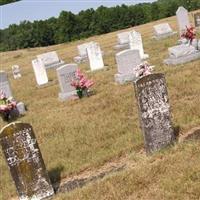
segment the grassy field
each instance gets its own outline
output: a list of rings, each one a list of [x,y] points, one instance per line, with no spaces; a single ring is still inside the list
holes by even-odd
[[[115,52],[113,47],[116,43],[116,35],[119,31],[103,35],[92,37],[85,40],[47,47],[22,50],[0,53],[0,68],[8,72],[14,96],[18,100],[25,102],[28,108],[28,113],[19,120],[28,123],[33,126],[45,163],[54,183],[57,179],[58,170],[61,178],[78,174],[82,171],[89,169],[96,169],[112,159],[116,159],[126,154],[134,155],[143,150],[143,139],[139,125],[136,101],[132,83],[121,86],[114,84],[114,75],[117,71],[115,60]],[[122,172],[117,175],[107,178],[102,181],[73,192],[70,196],[60,195],[56,199],[108,199],[200,199],[200,176],[199,172],[200,162],[199,155],[200,151],[199,142],[182,145],[177,145],[173,148],[149,157],[144,156],[135,158],[136,166],[126,172]],[[154,71],[164,73],[166,77],[174,126],[180,127],[180,134],[200,124],[200,60],[186,64],[173,67],[163,65],[163,59],[168,57],[168,48],[176,44],[179,35],[160,41],[151,40],[153,33],[153,25],[163,22],[168,22],[176,31],[176,17],[165,19],[133,28],[142,34],[145,52],[150,55],[149,63],[156,66]],[[73,57],[77,55],[77,45],[88,41],[97,41],[105,53],[104,62],[108,67],[106,71],[100,71],[86,74],[95,81],[94,89],[95,95],[80,100],[63,102],[59,102],[58,97],[59,87],[58,83],[47,88],[37,89],[31,61],[40,53],[56,50],[60,58],[67,63],[73,63]],[[15,188],[11,178],[5,160],[0,150],[0,199],[7,200],[16,195]],[[22,71],[22,77],[19,81],[12,79],[11,68],[12,64],[18,64]],[[56,70],[48,70],[48,78],[57,81]],[[89,68],[89,64],[85,63],[79,66],[85,73]],[[6,124],[0,121],[1,128]]]

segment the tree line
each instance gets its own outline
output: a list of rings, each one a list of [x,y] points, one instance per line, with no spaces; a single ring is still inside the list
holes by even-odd
[[[71,12],[65,11],[61,12],[58,18],[53,17],[46,20],[41,20],[32,22],[26,21],[21,22],[19,25],[13,24],[4,30],[0,30],[0,51],[6,51],[19,49],[33,47],[38,47],[52,45],[71,41],[89,37],[90,36],[102,34],[114,31],[131,27],[174,15],[179,6],[183,6],[190,11],[200,8],[200,0],[159,0],[152,3],[142,3],[129,6],[122,4],[123,5],[109,8],[102,6],[99,7],[95,10],[91,8],[80,12],[76,15]]]
[[[21,0],[0,0],[0,6],[6,4],[13,3]]]

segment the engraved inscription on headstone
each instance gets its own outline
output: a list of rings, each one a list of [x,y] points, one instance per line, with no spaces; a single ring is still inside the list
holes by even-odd
[[[138,107],[140,119],[140,122],[144,137],[145,141],[146,153],[152,153],[161,149],[171,144],[174,140],[174,133],[170,115],[170,108],[168,100],[168,96],[165,78],[163,74],[151,74],[136,81],[135,86],[136,97],[138,102]]]
[[[77,64],[67,64],[57,69],[57,74],[61,91],[59,94],[59,99],[61,100],[65,100],[76,94],[76,91],[74,87],[72,86],[71,85],[72,80],[76,79],[76,78],[75,74],[78,67]]]
[[[54,191],[47,173],[42,156],[35,137],[32,127],[29,124],[17,122],[15,123],[11,123],[6,126],[1,130],[0,135],[0,143],[13,179],[15,183],[20,200],[25,200],[32,199],[41,200],[51,196],[54,194]]]
[[[198,27],[196,28],[200,27],[200,12],[195,14],[194,15],[195,27]]]
[[[6,97],[11,97],[12,95],[12,93],[10,85],[7,74],[5,73],[7,72],[1,71],[0,72],[0,92],[1,90],[5,93]]]

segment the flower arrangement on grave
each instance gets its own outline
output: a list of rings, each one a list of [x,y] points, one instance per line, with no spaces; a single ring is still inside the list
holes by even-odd
[[[151,74],[153,70],[154,66],[151,66],[147,63],[149,62],[143,62],[143,63],[138,66],[137,65],[136,73],[136,77],[139,78],[140,78],[147,75]]]
[[[75,75],[76,79],[71,81],[71,86],[75,87],[78,97],[81,98],[84,96],[89,96],[89,89],[93,84],[94,86],[94,82],[91,80],[87,79],[87,77],[82,73],[81,73],[80,69],[77,69]]]
[[[0,114],[3,120],[5,121],[9,121],[11,118],[11,112],[16,109],[17,102],[11,97],[7,98],[4,92],[1,89],[0,94]]]
[[[194,27],[187,27],[186,25],[186,30],[182,33],[181,37],[186,39],[190,45],[191,45],[193,41],[196,37],[196,31]]]

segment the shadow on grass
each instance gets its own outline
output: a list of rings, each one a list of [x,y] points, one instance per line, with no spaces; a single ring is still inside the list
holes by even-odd
[[[52,169],[48,172],[51,182],[53,185],[55,192],[56,194],[60,186],[61,180],[61,173],[64,169],[64,167],[62,166],[60,166]]]
[[[180,132],[180,126],[175,126],[173,127],[174,131],[175,140],[179,140],[178,139]]]

